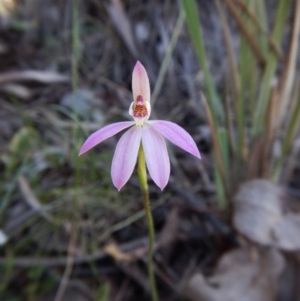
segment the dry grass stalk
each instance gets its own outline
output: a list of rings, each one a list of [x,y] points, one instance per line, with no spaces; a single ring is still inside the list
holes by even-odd
[[[249,8],[247,4],[246,4],[241,0],[234,0],[249,17],[258,29],[266,38],[271,48],[278,57],[280,59],[284,58],[283,57],[283,55],[282,51],[273,38],[262,25],[254,13]]]
[[[230,11],[234,17],[241,31],[245,37],[252,51],[259,64],[264,65],[265,65],[266,62],[264,56],[261,51],[257,43],[255,38],[248,28],[247,26],[241,17],[241,16],[235,5],[233,4],[232,0],[225,0],[226,3]]]
[[[235,109],[237,112],[237,106],[236,104],[239,98],[240,92],[240,80],[238,72],[238,68],[235,59],[235,54],[233,49],[232,44],[230,33],[230,29],[228,23],[224,9],[224,8],[221,3],[220,0],[215,0],[216,5],[218,12],[220,16],[220,21],[221,21],[224,33],[224,37],[227,55],[228,55],[229,64],[231,79],[231,83],[232,87],[233,97],[235,101]]]
[[[218,137],[216,125],[214,123],[210,108],[207,102],[205,95],[201,92],[201,98],[204,105],[207,116],[207,118],[209,125],[211,129],[212,137],[215,153],[218,169],[219,170],[222,181],[224,184],[227,183],[225,175],[225,169],[224,164],[222,159],[222,155],[220,143]]]
[[[280,103],[278,109],[278,117],[277,122],[278,130],[280,130],[280,126],[282,126],[284,121],[285,116],[291,101],[291,96],[293,88],[295,81],[297,61],[297,56],[299,47],[300,29],[300,0],[297,0],[295,6],[293,26],[292,29],[292,33],[287,60],[279,85],[280,93],[279,99]]]
[[[276,114],[278,107],[278,86],[274,85],[271,90],[271,92],[268,104],[268,108],[266,111],[266,125],[264,133],[264,137],[262,158],[262,177],[267,179],[270,176],[272,160],[271,151],[272,145],[274,141],[275,135],[274,130],[274,126],[277,117]]]

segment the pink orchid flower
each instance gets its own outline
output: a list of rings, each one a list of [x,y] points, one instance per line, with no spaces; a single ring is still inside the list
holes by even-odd
[[[125,129],[131,127],[120,139],[116,147],[112,163],[111,175],[114,186],[119,190],[126,184],[132,174],[137,161],[138,152],[141,142],[144,150],[146,163],[149,174],[158,187],[163,190],[168,182],[170,174],[170,162],[164,138],[200,159],[200,154],[194,141],[190,135],[182,128],[176,124],[168,121],[158,120],[148,121],[151,112],[150,97],[150,86],[148,76],[146,71],[142,64],[138,61],[134,67],[132,81],[133,101],[130,106],[129,113],[135,121],[127,121],[115,123],[105,126],[89,136],[83,145],[79,153],[81,155],[106,139],[111,137],[116,134]]]

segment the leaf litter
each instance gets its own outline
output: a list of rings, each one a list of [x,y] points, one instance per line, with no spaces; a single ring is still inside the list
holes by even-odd
[[[300,237],[299,233],[300,225],[300,204],[295,203],[283,188],[267,180],[255,180],[244,183],[241,187],[235,197],[234,206],[234,215],[233,220],[235,228],[241,233],[253,241],[266,246],[272,246],[287,251],[300,251]]]
[[[36,300],[53,300],[70,259],[68,249],[74,247],[72,272],[65,288],[64,300],[73,300],[78,290],[77,300],[93,300],[97,295],[102,300],[147,300],[148,283],[144,264],[147,251],[145,219],[141,216],[130,218],[141,209],[140,195],[136,179],[131,179],[128,189],[119,195],[110,188],[109,163],[112,155],[107,144],[116,144],[113,139],[82,162],[76,162],[77,148],[86,133],[98,128],[101,123],[127,116],[127,107],[130,100],[130,71],[135,57],[145,62],[153,88],[179,14],[178,6],[169,1],[159,3],[147,1],[140,5],[133,1],[80,1],[81,38],[79,71],[80,79],[77,94],[71,90],[70,63],[71,2],[24,1],[16,15],[10,18],[9,26],[1,26],[0,55],[3,63],[0,75],[0,144],[1,194],[9,196],[0,225],[6,241],[0,248],[0,265],[6,275],[1,283],[0,297],[4,291],[4,299],[22,296]],[[174,171],[167,196],[163,200],[156,188],[150,185],[151,197],[161,204],[153,210],[157,236],[155,271],[161,290],[162,300],[180,300],[183,293],[193,300],[264,300],[275,300],[282,286],[291,288],[280,294],[281,300],[298,301],[295,288],[299,283],[299,216],[297,206],[283,188],[264,180],[243,183],[234,199],[233,229],[227,216],[222,217],[214,207],[215,203],[211,154],[211,141],[209,133],[203,139],[200,130],[209,129],[199,99],[199,88],[203,86],[203,77],[187,32],[183,26],[179,34],[154,110],[157,115],[181,123],[192,132],[204,154],[199,171],[204,174],[199,179],[193,162],[174,149]],[[222,37],[222,27],[212,2],[202,0],[200,12],[214,83],[223,90],[227,65]],[[76,164],[80,164],[85,176],[77,187]],[[71,244],[70,234],[74,228],[79,232],[77,239]],[[80,127],[76,127],[73,118],[75,113],[79,119]],[[239,42],[233,26],[233,44]],[[41,273],[32,273],[34,267],[43,268]],[[186,289],[180,290],[179,285],[184,282]]]

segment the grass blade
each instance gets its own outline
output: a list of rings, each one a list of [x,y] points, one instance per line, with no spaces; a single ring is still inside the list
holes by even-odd
[[[279,86],[281,87],[280,96],[278,115],[278,124],[279,128],[283,122],[291,100],[291,95],[295,80],[298,52],[299,47],[300,27],[300,1],[297,0],[296,5],[294,12],[294,18],[291,38],[287,57],[287,61],[286,66],[283,72]]]
[[[254,114],[252,127],[251,132],[253,138],[260,134],[263,126],[265,113],[271,89],[271,82],[274,76],[278,61],[277,56],[272,52],[270,52],[267,58],[267,63],[263,75],[261,82],[261,87],[258,98],[256,109]],[[280,44],[282,39],[283,33],[285,27],[289,9],[290,5],[290,0],[280,0],[278,6],[274,29],[273,32],[273,38],[276,43]]]
[[[241,16],[235,5],[233,4],[232,0],[225,0],[227,6],[234,17],[240,29],[247,41],[256,59],[261,65],[265,65],[265,59],[258,45],[254,35],[251,32],[241,17]]]
[[[197,6],[195,0],[181,0],[182,7],[186,15],[186,19],[188,27],[191,37],[199,62],[204,74],[204,78],[207,91],[208,95],[208,102],[214,123],[216,124],[217,120],[217,116],[221,116],[220,117],[223,122],[225,118],[223,106],[218,96],[214,85],[207,65],[207,61],[203,38],[201,29],[201,25]]]
[[[169,44],[158,75],[154,90],[152,94],[151,101],[152,108],[153,108],[156,102],[157,98],[162,86],[165,76],[166,75],[168,66],[172,56],[173,51],[177,42],[185,19],[185,17],[184,13],[181,9],[175,25],[172,35],[171,40]]]
[[[276,43],[271,35],[267,32],[266,27],[263,26],[259,20],[254,12],[249,7],[246,3],[241,0],[234,0],[242,9],[245,12],[252,22],[254,26],[254,29],[258,29],[259,32],[263,34],[264,38],[259,40],[265,43],[261,43],[263,51],[263,55],[266,54],[267,46],[267,42],[266,44],[267,41],[274,52],[275,52],[278,57],[278,58],[282,58],[283,55],[281,50]],[[265,17],[264,16],[263,3],[261,3],[258,10],[259,10],[258,15],[262,17],[264,21]],[[252,0],[251,5],[256,4]],[[262,12],[259,11],[261,10]]]
[[[221,140],[218,133],[218,129],[217,129],[212,117],[211,111],[206,99],[205,95],[201,92],[201,99],[205,108],[209,125],[211,129],[213,144],[215,157],[216,159],[216,165],[218,170],[218,174],[220,175],[222,185],[224,186],[224,192],[227,185],[227,180],[225,168],[225,160],[223,160],[223,156],[227,153],[224,149],[222,152],[222,147],[225,147],[225,145],[221,144]]]

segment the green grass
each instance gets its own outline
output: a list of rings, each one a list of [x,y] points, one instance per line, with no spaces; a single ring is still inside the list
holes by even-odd
[[[199,66],[204,74],[204,80],[208,101],[207,112],[212,118],[210,124],[213,137],[214,152],[216,157],[215,172],[215,180],[220,207],[226,207],[229,203],[231,197],[239,183],[248,178],[249,158],[255,155],[254,151],[262,143],[262,149],[256,161],[267,160],[263,166],[271,166],[271,170],[264,170],[261,174],[251,175],[251,177],[263,177],[267,175],[276,180],[284,167],[284,162],[293,143],[293,139],[299,126],[299,105],[285,107],[286,112],[279,112],[284,116],[291,116],[285,128],[279,128],[286,134],[280,133],[279,139],[283,135],[281,154],[277,162],[272,153],[274,140],[279,133],[273,126],[277,114],[267,109],[269,105],[276,102],[280,104],[282,100],[271,93],[276,70],[287,61],[282,61],[274,49],[274,42],[276,46],[276,50],[280,50],[285,30],[288,20],[288,15],[296,4],[290,1],[280,0],[276,9],[276,15],[271,33],[268,33],[266,7],[265,1],[259,1],[249,0],[242,3],[245,9],[241,14],[233,14],[243,8],[236,1],[226,0],[223,4],[219,0],[215,0],[224,31],[224,36],[230,68],[228,72],[230,86],[229,95],[221,95],[216,98],[217,93],[208,68],[209,64],[205,51],[205,44],[201,32],[201,21],[199,17],[197,3],[193,0],[181,0],[182,8],[185,12],[191,39],[199,61]],[[240,44],[238,65],[236,70],[233,54],[225,4],[235,19],[240,29]],[[265,64],[261,65],[251,44],[258,46],[258,50],[265,59]],[[219,100],[227,101],[229,110],[224,111]],[[227,122],[227,130],[224,129],[223,115],[225,111]],[[276,96],[280,94],[282,87],[277,84]],[[292,91],[295,91],[297,81],[294,77]],[[272,154],[264,157],[263,149]],[[279,79],[284,80],[285,73],[279,74]],[[218,158],[222,158],[221,164]],[[226,171],[222,172],[225,166]],[[290,40],[290,44],[295,42]]]

